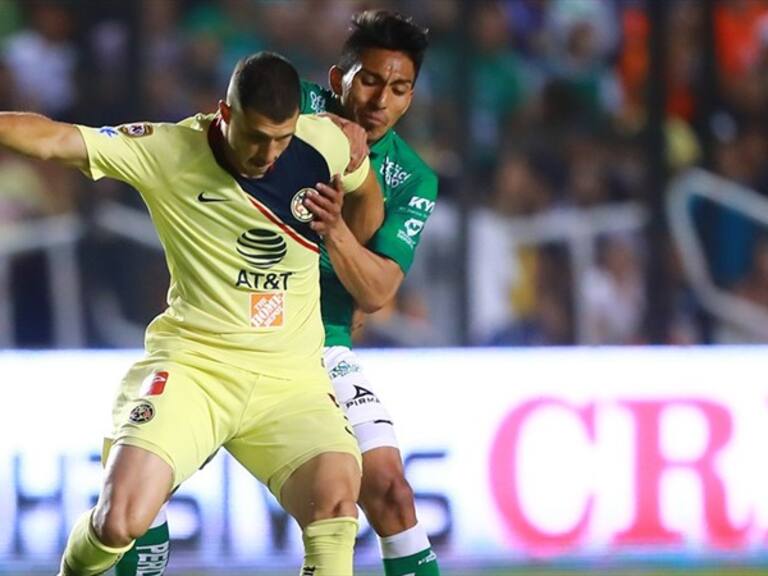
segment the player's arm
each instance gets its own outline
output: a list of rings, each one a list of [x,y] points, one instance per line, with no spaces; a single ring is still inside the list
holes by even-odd
[[[315,217],[311,226],[322,235],[334,270],[344,286],[364,312],[371,313],[379,309],[394,296],[405,275],[398,264],[369,250],[362,245],[347,223],[355,220],[354,214],[349,221],[346,217],[348,202],[358,203],[354,209],[364,211],[364,199],[356,198],[357,194],[353,192],[345,197],[338,178],[335,178],[331,186],[317,184],[318,193],[307,198],[306,205]],[[380,194],[374,174],[375,191],[380,200]],[[376,230],[382,221],[376,216]],[[362,198],[373,192],[360,192]],[[343,203],[345,218],[341,217]]]
[[[367,176],[360,186],[353,191],[348,193],[343,197],[343,201],[341,214],[344,221],[356,239],[362,244],[366,244],[382,224],[384,217],[384,206],[383,199],[379,184],[374,171],[369,169]]]
[[[88,163],[88,155],[86,146],[82,136],[79,131],[74,125],[55,121],[41,115],[32,113],[0,112],[0,146],[32,158],[44,160],[52,160],[70,166],[82,169],[86,168]]]
[[[329,118],[336,126],[340,128],[349,141],[350,147],[350,161],[345,171],[346,174],[354,172],[361,167],[364,161],[369,155],[370,151],[367,142],[367,132],[363,127],[356,123],[329,112],[324,112],[319,115]]]

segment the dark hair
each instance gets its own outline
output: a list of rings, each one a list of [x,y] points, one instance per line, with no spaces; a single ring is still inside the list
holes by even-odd
[[[399,13],[382,10],[367,10],[352,16],[351,32],[344,44],[338,65],[344,71],[351,69],[360,59],[363,52],[368,49],[377,48],[402,52],[406,53],[413,62],[416,76],[418,76],[426,49],[429,43],[428,29],[418,26],[411,17],[407,17]]]
[[[251,109],[276,122],[281,122],[291,118],[300,108],[300,82],[298,72],[288,60],[277,54],[269,52],[260,52],[240,60],[233,73],[232,84],[235,89],[234,96],[243,109]]]

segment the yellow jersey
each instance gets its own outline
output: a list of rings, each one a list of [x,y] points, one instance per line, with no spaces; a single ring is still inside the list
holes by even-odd
[[[303,374],[317,375],[322,369],[323,328],[320,313],[319,270],[319,237],[310,228],[311,213],[303,206],[304,195],[319,182],[328,182],[335,173],[343,175],[349,160],[349,144],[343,133],[327,118],[302,114],[289,146],[262,178],[251,179],[229,171],[222,152],[224,143],[217,115],[198,115],[176,124],[142,123],[100,128],[78,127],[86,143],[89,159],[86,174],[95,180],[106,176],[124,181],[138,190],[147,206],[163,247],[171,278],[167,299],[169,307],[151,322],[145,334],[146,353],[155,358],[198,358],[230,363],[253,372],[288,378]],[[368,160],[358,170],[341,178],[345,192],[357,189],[368,175]]]

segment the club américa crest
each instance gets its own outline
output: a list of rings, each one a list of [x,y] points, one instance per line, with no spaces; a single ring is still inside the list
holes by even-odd
[[[154,417],[155,411],[154,406],[148,402],[141,402],[132,409],[129,415],[129,420],[134,423],[141,424],[148,422]]]
[[[294,196],[291,202],[291,211],[293,216],[299,221],[303,223],[306,223],[312,220],[313,215],[304,204],[304,200],[309,192],[317,192],[309,186],[298,191]]]

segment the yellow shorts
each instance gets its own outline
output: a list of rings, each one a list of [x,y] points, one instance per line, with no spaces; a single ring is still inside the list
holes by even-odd
[[[163,458],[174,470],[174,487],[180,485],[204,464],[222,446],[279,499],[282,486],[294,471],[316,455],[326,452],[342,452],[351,454],[362,464],[356,439],[341,409],[336,405],[328,376],[321,374],[301,379],[280,379],[261,375],[201,359],[194,362],[160,361],[149,358],[134,364],[123,381],[113,407],[113,443],[141,447]]]

